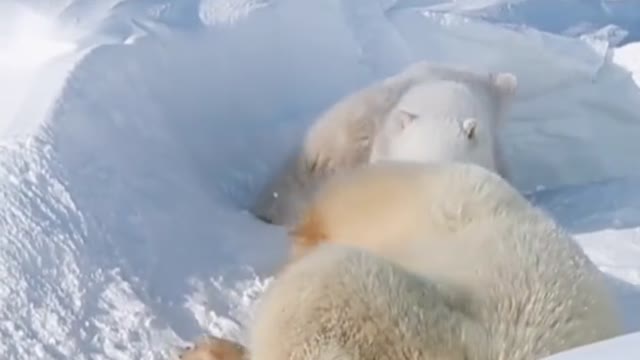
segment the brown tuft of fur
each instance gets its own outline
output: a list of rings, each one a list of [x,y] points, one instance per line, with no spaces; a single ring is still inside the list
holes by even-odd
[[[196,342],[194,346],[185,348],[179,356],[179,359],[184,360],[246,360],[246,348],[242,345],[236,342],[229,340],[213,336],[209,336]]]
[[[291,253],[290,256],[293,261],[303,256],[311,249],[315,247],[320,243],[327,241],[328,237],[327,229],[324,223],[321,212],[311,207],[305,214],[301,221],[290,230],[288,234],[292,241]]]
[[[397,165],[368,165],[345,171],[330,178],[321,186],[311,198],[306,209],[301,212],[299,221],[293,225],[288,234],[291,241],[289,262],[295,261],[309,253],[313,249],[324,242],[338,242],[364,247],[377,253],[386,253],[396,247],[387,239],[396,238],[399,242],[407,236],[411,236],[414,230],[421,227],[421,202],[415,199],[422,196],[414,191],[413,182],[420,182],[419,176],[420,172],[413,166],[423,167],[419,164],[405,165],[401,162],[393,163]],[[397,171],[388,171],[387,166],[391,166]]]

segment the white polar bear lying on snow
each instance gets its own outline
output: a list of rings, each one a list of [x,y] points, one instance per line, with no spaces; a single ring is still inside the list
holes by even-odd
[[[612,298],[605,287],[603,275],[567,233],[541,211],[533,206],[503,179],[490,171],[474,164],[426,164],[390,162],[358,168],[332,178],[317,194],[303,220],[294,231],[297,246],[307,246],[277,277],[260,300],[250,329],[248,348],[240,352],[223,352],[220,345],[200,345],[184,354],[183,360],[197,359],[189,356],[197,350],[215,355],[201,360],[237,360],[242,357],[258,360],[346,359],[351,360],[395,359],[402,360],[531,360],[622,334],[621,323]]]
[[[471,162],[492,170],[507,178],[498,136],[505,117],[495,113],[493,107],[485,106],[493,100],[468,84],[444,80],[426,82],[415,86],[408,90],[388,116],[373,140],[370,158],[371,163],[387,160],[416,161],[428,163],[447,162]],[[499,80],[503,89],[515,86],[515,79],[507,75],[501,74]]]
[[[252,209],[253,214],[266,222],[281,225],[291,224],[317,186],[329,176],[339,171],[354,168],[372,161],[372,146],[377,143],[373,160],[401,158],[421,161],[452,160],[475,162],[501,173],[500,152],[496,143],[498,129],[503,124],[517,86],[516,77],[509,73],[485,73],[419,61],[399,73],[345,97],[319,116],[309,129],[300,149],[288,159],[285,165],[262,191]],[[460,124],[459,129],[452,126],[456,122]]]

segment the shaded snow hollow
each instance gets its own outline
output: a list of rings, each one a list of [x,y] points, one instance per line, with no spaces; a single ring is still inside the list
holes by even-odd
[[[33,55],[15,50],[18,43],[0,34],[0,90],[9,100],[0,115],[0,331],[1,359],[165,359],[176,346],[207,332],[243,340],[242,327],[250,317],[250,308],[286,252],[285,230],[258,222],[245,211],[252,198],[308,125],[313,116],[350,91],[396,71],[418,58],[516,73],[521,84],[512,122],[505,135],[506,153],[518,187],[575,233],[586,251],[611,278],[611,283],[628,313],[629,330],[640,330],[640,263],[640,168],[630,155],[640,151],[640,92],[627,71],[611,62],[611,54],[585,42],[527,29],[515,31],[453,15],[400,7],[395,1],[297,0],[263,1],[114,1],[94,5],[89,0],[53,6],[64,26],[33,18],[26,23],[3,22],[10,36],[40,23],[35,35],[49,52]],[[0,12],[24,19],[29,12],[18,6]]]

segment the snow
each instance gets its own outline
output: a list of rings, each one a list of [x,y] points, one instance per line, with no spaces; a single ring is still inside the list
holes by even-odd
[[[617,64],[630,71],[633,75],[634,80],[640,87],[640,42],[627,44],[615,50],[612,60]]]
[[[540,30],[571,36],[575,36],[608,33],[610,41],[615,45],[621,45],[625,43],[640,40],[640,15],[637,0],[457,0],[407,0],[412,4],[421,5],[426,9],[433,11],[443,11],[456,13],[514,26],[527,26],[536,28]]]
[[[625,335],[606,341],[596,343],[557,354],[546,358],[546,360],[585,360],[614,359],[637,359],[640,355],[640,346],[638,346],[640,339],[640,333],[634,333]]]
[[[389,0],[277,0],[190,0],[34,1],[0,5],[0,92],[4,102],[0,118],[0,359],[165,359],[174,348],[206,332],[243,340],[243,326],[251,316],[251,307],[286,254],[285,229],[256,222],[245,209],[316,114],[347,93],[421,58],[516,73],[521,87],[505,139],[507,157],[518,187],[573,232],[587,253],[611,278],[611,285],[627,314],[627,331],[640,331],[640,167],[631,155],[640,151],[640,91],[629,72],[639,74],[632,43],[616,50],[594,37],[567,37],[526,28],[515,29],[427,9],[446,1],[405,2]],[[474,12],[505,2],[475,2]],[[617,358],[634,358],[629,350]]]
[[[0,111],[0,134],[6,134],[6,127],[10,125],[9,119],[16,117],[19,112],[30,85],[38,75],[38,70],[43,67],[49,59],[75,50],[74,44],[64,41],[52,20],[39,14],[33,12],[23,7],[9,3],[0,5],[0,13],[9,14],[8,19],[0,23],[0,33],[12,35],[0,36],[0,92],[3,96],[3,105]]]

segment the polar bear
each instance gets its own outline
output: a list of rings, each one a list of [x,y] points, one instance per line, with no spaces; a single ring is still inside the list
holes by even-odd
[[[495,173],[477,165],[468,163],[424,164],[408,162],[383,162],[351,170],[331,178],[317,193],[299,222],[290,233],[293,238],[292,259],[302,258],[319,244],[327,242],[358,247],[385,258],[407,270],[438,282],[465,289],[484,302],[482,321],[498,343],[496,351],[501,359],[536,358],[584,344],[612,337],[621,333],[622,326],[611,294],[607,291],[604,276],[569,235],[541,210],[533,206],[505,180]]]
[[[270,285],[257,306],[254,320],[249,331],[248,352],[250,360],[281,360],[342,359],[346,360],[391,359],[403,360],[432,359],[460,360],[469,359],[492,359],[487,352],[479,356],[478,350],[485,351],[489,349],[489,338],[485,328],[477,320],[478,311],[464,292],[431,281],[364,250],[332,243],[324,243],[306,257],[291,265]]]
[[[307,248],[285,267],[260,300],[250,332],[249,346],[242,355],[253,360],[298,359],[447,359],[526,360],[535,359],[622,334],[622,326],[613,301],[604,284],[603,275],[570,237],[554,221],[532,205],[498,175],[478,165],[457,163],[429,164],[386,162],[351,170],[335,177],[323,186],[301,224],[293,233]],[[210,358],[214,360],[234,360],[229,356]]]
[[[475,143],[479,139],[494,139],[493,134],[486,136],[485,131],[496,128],[504,122],[517,87],[517,80],[514,74],[503,72],[489,73],[420,61],[409,66],[400,72],[344,97],[318,117],[308,130],[300,146],[286,161],[262,190],[251,210],[254,215],[265,222],[277,225],[290,225],[296,222],[298,212],[303,209],[310,196],[327,177],[339,171],[363,165],[370,162],[373,140],[389,118],[389,114],[403,96],[416,85],[427,83],[453,82],[466,89],[465,96],[458,98],[455,92],[447,92],[453,97],[438,96],[436,101],[445,101],[456,115],[463,113],[455,108],[459,105],[466,109],[478,107],[473,113],[483,113],[475,117],[481,122],[481,137],[475,136]],[[428,117],[432,100],[428,98],[421,99],[418,91],[411,97],[425,104],[417,109],[413,106],[412,111],[420,111],[421,116]],[[399,152],[382,150],[389,136],[381,136],[378,156],[393,158]],[[466,123],[467,136],[474,137],[474,125]],[[430,158],[441,156],[449,158],[450,154],[440,152]],[[440,115],[446,109],[442,106],[434,105]],[[416,140],[429,142],[434,139],[427,136]],[[432,136],[444,135],[442,131],[434,131]],[[470,98],[473,104],[466,103]],[[442,145],[448,140],[441,140]]]
[[[364,250],[332,243],[318,245],[314,252],[292,264],[274,280],[259,301],[249,332],[248,346],[241,353],[226,350],[238,346],[220,338],[213,337],[207,342],[201,342],[183,353],[182,360],[314,360],[396,359],[401,360],[436,359],[457,360],[474,359],[491,360],[487,330],[477,321],[473,303],[462,291],[437,284]]]
[[[497,115],[493,106],[489,107],[485,105],[493,100],[483,91],[479,91],[471,85],[449,80],[441,80],[418,84],[407,91],[388,115],[388,119],[384,122],[374,137],[369,162],[374,163],[386,160],[430,162],[451,162],[455,161],[475,163],[493,171],[508,179],[508,175],[502,157],[498,135],[504,125],[505,117]],[[501,75],[502,86],[515,87],[515,79],[505,75]]]

